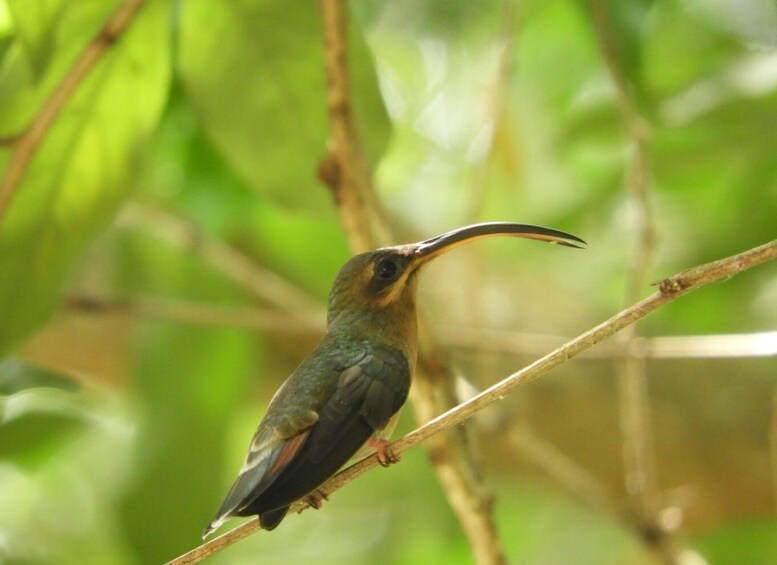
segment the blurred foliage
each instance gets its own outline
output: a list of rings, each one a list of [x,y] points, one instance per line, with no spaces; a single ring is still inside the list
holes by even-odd
[[[43,141],[17,189],[13,212],[6,215],[0,228],[0,251],[5,275],[0,280],[0,308],[6,319],[0,330],[0,350],[32,331],[51,314],[70,264],[99,229],[106,227],[117,207],[127,195],[137,167],[138,152],[157,124],[166,100],[170,73],[168,2],[151,2],[122,40],[106,56],[80,86]],[[89,0],[52,9],[57,3],[44,3],[45,9],[31,10],[28,1],[7,1],[7,15],[15,23],[17,13],[24,14],[2,62],[3,79],[0,85],[0,137],[21,135],[86,43],[118,3]],[[6,163],[11,149],[4,147],[0,162]]]
[[[203,257],[203,240],[220,241],[239,253],[244,265],[276,274],[282,290],[323,306],[332,279],[349,253],[331,197],[315,177],[328,148],[321,18],[313,2],[149,0],[78,88],[36,151],[0,224],[0,388],[0,563],[161,563],[194,546],[241,463],[248,440],[274,390],[316,343],[316,329],[293,326],[298,307],[252,291]],[[574,336],[622,306],[634,238],[634,212],[624,184],[634,145],[619,113],[613,66],[649,132],[649,188],[658,237],[649,280],[774,239],[777,223],[777,6],[765,0],[602,0],[454,1],[368,0],[350,5],[350,66],[356,115],[382,201],[401,241],[416,240],[471,221],[516,219],[576,232],[591,244],[585,253],[498,240],[463,249],[427,269],[420,297],[436,326]],[[677,537],[711,563],[777,562],[773,452],[776,357],[648,360],[658,478],[673,516],[682,516]],[[509,440],[512,425],[529,425],[625,501],[614,367],[608,359],[587,359],[564,367],[482,414],[472,422],[488,485],[495,490],[497,523],[510,561],[532,563],[649,563],[639,540],[614,518],[587,506],[559,485]],[[290,518],[273,534],[260,533],[211,558],[215,564],[268,561],[334,563],[467,563],[471,553],[422,450],[415,449],[390,471],[374,471],[340,491],[318,512]],[[16,140],[30,125],[119,0],[0,0],[0,172],[6,174]],[[777,269],[771,264],[681,299],[641,325],[649,336],[753,332],[777,329]],[[255,307],[278,314],[260,330],[174,319],[147,299],[164,303],[209,305],[225,311]],[[531,355],[451,347],[457,368],[480,388],[533,360]],[[170,217],[192,228],[184,237],[164,237],[176,231]],[[594,23],[594,9],[604,16],[606,37]],[[611,42],[613,61],[603,58],[602,41]],[[407,409],[400,432],[414,426]],[[151,210],[154,225],[137,221]]]

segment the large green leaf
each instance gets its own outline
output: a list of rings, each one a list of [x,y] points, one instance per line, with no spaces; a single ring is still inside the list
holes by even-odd
[[[47,134],[26,170],[0,226],[0,263],[3,275],[0,279],[0,310],[4,315],[4,322],[0,327],[0,350],[27,334],[47,317],[57,302],[59,290],[70,265],[98,230],[109,222],[131,185],[143,143],[158,120],[165,101],[169,83],[168,0],[151,0],[138,14],[128,30],[109,50],[79,87]],[[60,80],[76,54],[102,24],[115,3],[88,1],[69,4],[57,25],[58,47],[39,82],[34,80],[32,67],[16,45],[7,52],[0,81],[0,133],[17,133],[36,116],[42,102]],[[0,152],[0,164],[7,168],[11,150],[7,147]]]
[[[42,73],[51,59],[57,25],[64,6],[63,0],[6,0],[16,28],[17,36],[27,56],[35,75]]]
[[[98,564],[127,563],[111,520],[116,494],[124,488],[131,435],[126,413],[118,398],[87,380],[77,385],[66,375],[13,358],[0,362],[0,505],[0,528],[9,540],[0,549],[0,563],[27,563]]]
[[[245,1],[213,2],[209,0],[191,0],[183,5],[180,38],[180,69],[188,94],[202,124],[224,156],[255,189],[279,202],[313,210],[331,206],[328,193],[316,184],[316,170],[326,151],[327,129],[323,64],[323,36],[319,13],[314,3],[303,2]],[[374,157],[381,151],[387,137],[388,123],[378,92],[372,64],[360,37],[351,33],[351,70],[356,108],[370,153]]]
[[[116,0],[84,0],[80,2],[63,4],[61,9],[56,11],[42,5],[36,9],[31,9],[25,0],[9,0],[8,5],[8,14],[11,25],[11,42],[2,62],[2,72],[0,76],[0,135],[7,136],[22,133],[40,111],[40,107],[56,88],[65,74],[96,32],[120,3]],[[56,48],[51,47],[52,37],[56,37]]]
[[[28,364],[16,358],[8,358],[0,362],[0,459],[22,465],[33,467],[49,459],[79,428],[80,420],[86,420],[87,408],[79,404],[78,385],[57,372]]]

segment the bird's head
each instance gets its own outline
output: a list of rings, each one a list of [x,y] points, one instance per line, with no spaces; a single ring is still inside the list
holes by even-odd
[[[571,247],[581,247],[586,244],[582,239],[567,233],[545,227],[505,222],[495,222],[471,225],[456,229],[420,242],[382,248],[355,256],[342,267],[334,284],[329,299],[329,324],[339,320],[351,321],[360,317],[372,318],[378,316],[399,317],[412,316],[414,321],[416,275],[422,266],[439,256],[463,244],[487,237],[506,236],[534,239]]]

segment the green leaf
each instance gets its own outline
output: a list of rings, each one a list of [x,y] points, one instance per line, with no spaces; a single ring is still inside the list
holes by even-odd
[[[82,395],[77,394],[79,387],[74,381],[59,373],[27,363],[17,358],[8,358],[0,361],[0,459],[33,467],[50,460],[51,456],[83,426],[83,421],[88,418],[88,408]]]
[[[75,391],[79,387],[76,382],[60,373],[41,367],[27,363],[20,359],[13,357],[0,360],[0,394],[12,394],[29,388],[40,387],[56,388],[68,391]]]
[[[19,22],[12,19],[12,41],[4,58],[0,78],[0,134],[5,136],[22,133],[34,119],[44,102],[49,98],[73,63],[119,3],[117,0],[82,0],[77,3],[67,3],[56,19],[56,28],[48,32],[57,36],[56,48],[49,53],[44,49],[32,46],[45,41],[41,38],[36,42],[33,31],[23,31],[37,26],[29,23],[19,26]],[[38,22],[37,27],[47,27],[48,15],[26,10],[26,3],[22,0],[17,8],[23,24],[27,22]],[[43,58],[45,54],[45,73],[39,67],[36,71],[36,57]],[[32,53],[44,52],[39,56]]]
[[[314,4],[302,2],[282,3],[267,0],[254,2],[213,2],[209,0],[192,0],[183,5],[180,38],[180,70],[188,95],[204,128],[228,161],[254,189],[280,203],[310,210],[331,209],[331,198],[316,180],[316,170],[326,151],[327,127],[323,64],[323,39],[319,12]],[[357,113],[371,156],[378,154],[387,140],[388,123],[378,92],[372,63],[359,36],[351,33],[351,73]]]
[[[117,564],[130,562],[113,525],[116,493],[125,488],[132,433],[121,403],[112,395],[86,386],[76,392],[41,386],[25,389],[0,399],[0,458],[4,462],[0,471],[0,498],[4,510],[0,515],[0,528],[6,533],[8,541],[0,550],[0,561],[6,563]],[[42,370],[15,360],[10,371],[18,383],[37,381]],[[0,374],[6,375],[7,362],[0,369]]]
[[[49,461],[65,442],[72,438],[74,433],[82,429],[87,411],[80,396],[74,393],[52,388],[41,387],[22,390],[8,396],[0,396],[0,459],[7,461],[13,460],[26,466],[36,466]]]
[[[138,14],[125,34],[113,45],[79,87],[43,140],[26,170],[0,226],[0,263],[3,267],[3,276],[0,280],[0,308],[5,318],[0,330],[0,351],[28,333],[45,320],[57,303],[60,288],[71,264],[96,233],[109,222],[131,186],[143,144],[158,120],[167,95],[170,69],[168,35],[168,0],[151,0]],[[29,121],[40,108],[30,111],[30,100],[40,102],[49,93],[51,85],[62,79],[65,62],[58,56],[57,62],[51,64],[39,84],[23,81],[25,75],[20,58],[15,58],[17,71],[0,77],[0,103],[6,95],[11,108],[20,111]],[[83,36],[91,37],[104,20],[104,2],[98,16],[95,2],[72,4],[66,18],[58,24],[63,37],[62,52],[73,53],[72,45],[84,45]],[[0,114],[0,132],[16,131],[10,124],[20,125],[10,111]],[[6,149],[0,155],[5,170],[10,160],[9,153]],[[74,30],[65,27],[76,19],[82,23]],[[90,28],[84,27],[89,14]]]
[[[14,23],[16,33],[34,71],[36,77],[43,73],[52,55],[58,21],[61,17],[64,5],[63,0],[7,0],[7,4]]]

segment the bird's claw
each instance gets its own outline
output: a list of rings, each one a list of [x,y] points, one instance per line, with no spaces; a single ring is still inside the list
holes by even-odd
[[[369,443],[376,449],[376,456],[381,466],[386,467],[392,464],[399,462],[401,458],[399,455],[393,452],[388,441],[384,439],[372,438]]]
[[[308,503],[310,507],[317,510],[321,508],[323,500],[328,500],[327,494],[321,489],[317,489],[305,497],[306,502]]]

